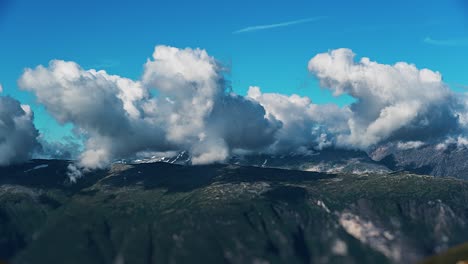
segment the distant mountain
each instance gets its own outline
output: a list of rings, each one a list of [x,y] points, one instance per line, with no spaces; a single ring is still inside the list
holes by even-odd
[[[188,152],[186,151],[182,151],[177,153],[161,156],[154,156],[150,157],[131,160],[127,161],[123,161],[122,163],[131,164],[140,164],[160,162],[173,164],[184,165],[191,165],[192,163],[192,158]]]
[[[392,171],[386,167],[371,159],[365,152],[361,151],[338,149],[324,149],[324,150],[309,154],[300,154],[292,153],[288,155],[253,155],[237,156],[231,157],[228,161],[229,164],[248,166],[279,168],[331,173],[350,173],[354,174],[373,173],[387,173]]]
[[[204,263],[414,263],[450,247],[468,241],[468,182],[451,178],[439,178],[403,173],[381,174],[333,174],[233,165],[184,166],[161,162],[144,164],[114,164],[111,169],[89,172],[74,184],[65,176],[69,162],[37,160],[26,164],[0,168],[0,259],[13,263],[187,263]]]
[[[428,145],[407,149],[392,145],[388,146],[382,146],[373,151],[370,155],[372,158],[391,169],[396,171],[401,170],[407,170],[415,173],[432,175],[437,176],[449,176],[464,179],[468,179],[468,149],[465,147],[458,147],[454,143],[443,147],[435,145]]]
[[[292,152],[288,154],[279,155],[263,154],[233,155],[224,162],[226,164],[248,166],[289,169],[330,173],[351,173],[355,174],[370,173],[387,173],[392,171],[380,163],[372,160],[365,151],[360,151],[340,149],[333,149],[331,148],[305,154]],[[133,160],[129,163],[147,163],[162,162],[183,165],[192,165],[191,157],[187,151],[184,151],[171,156],[155,156],[144,159]]]

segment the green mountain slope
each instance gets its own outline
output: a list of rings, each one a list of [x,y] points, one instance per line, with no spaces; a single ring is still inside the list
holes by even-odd
[[[111,169],[90,173],[75,184],[70,184],[65,175],[68,163],[63,161],[36,161],[30,164],[0,169],[0,258],[13,263],[296,263],[413,263],[458,244],[468,241],[468,183],[452,178],[436,178],[403,173],[382,175],[331,175],[299,171],[224,165],[196,166],[184,166],[161,163],[130,165],[114,165]]]

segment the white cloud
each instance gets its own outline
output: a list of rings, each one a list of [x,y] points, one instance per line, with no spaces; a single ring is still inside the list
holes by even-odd
[[[191,151],[194,163],[204,163],[224,160],[231,149],[238,148],[254,149],[262,147],[272,142],[274,134],[278,125],[271,123],[264,117],[265,112],[261,106],[240,96],[226,93],[225,81],[222,72],[222,68],[214,58],[208,55],[206,51],[198,49],[180,49],[164,46],[157,46],[153,55],[153,61],[148,61],[145,65],[145,69],[142,80],[146,87],[157,89],[160,98],[166,98],[158,101],[159,106],[158,115],[164,114],[166,120],[164,126],[167,131],[167,140]]]
[[[148,87],[157,89],[161,97],[169,98],[164,102],[160,102],[165,109],[160,110],[167,111],[169,116],[168,120],[168,139],[180,144],[194,142],[205,129],[205,120],[211,112],[218,97],[223,95],[224,90],[223,83],[223,78],[216,61],[203,50],[197,49],[194,50],[190,49],[181,50],[176,48],[164,46],[159,46],[155,48],[153,56],[154,61],[149,61],[145,64],[145,68],[143,76],[143,83]]]
[[[67,176],[70,182],[72,183],[76,183],[77,180],[83,177],[83,172],[77,166],[73,164],[69,164],[67,167]]]
[[[316,55],[309,61],[308,70],[320,80],[321,86],[331,90],[335,95],[348,94],[356,99],[355,103],[341,108],[334,104],[314,104],[309,97],[276,93],[262,93],[259,87],[251,86],[246,97],[227,92],[223,69],[219,63],[203,49],[181,49],[165,46],[156,46],[152,58],[145,63],[141,80],[133,80],[93,69],[85,70],[76,63],[54,60],[46,67],[42,66],[25,70],[18,83],[22,89],[33,92],[41,104],[61,123],[73,123],[77,134],[84,140],[84,150],[80,155],[78,167],[93,168],[104,167],[116,159],[139,157],[146,153],[189,150],[194,164],[202,164],[224,161],[232,152],[241,153],[257,152],[278,153],[303,152],[330,147],[358,148],[366,150],[381,143],[396,142],[400,148],[412,148],[428,141],[443,140],[448,136],[455,136],[468,125],[466,97],[457,98],[443,82],[441,74],[427,69],[418,69],[414,65],[402,62],[391,65],[381,64],[365,58],[355,62],[355,55],[350,49],[340,49]],[[67,145],[59,145],[60,153],[67,154]]]
[[[29,159],[32,153],[38,146],[37,138],[38,136],[38,132],[33,123],[33,114],[29,106],[25,105],[21,105],[18,101],[9,97],[2,96],[0,99],[0,167],[14,163],[23,162]]]
[[[202,138],[198,144],[194,144],[192,148],[192,153],[193,157],[192,159],[192,163],[197,165],[200,164],[207,164],[212,163],[215,161],[222,161],[226,159],[229,155],[228,148],[224,140],[220,138]]]
[[[331,90],[336,95],[347,94],[355,98],[356,102],[350,106],[351,113],[349,121],[349,134],[339,135],[337,144],[356,147],[363,149],[388,139],[400,139],[410,140],[414,137],[438,136],[447,132],[457,121],[455,115],[450,108],[454,101],[452,93],[442,81],[441,74],[427,69],[417,69],[415,65],[399,62],[393,65],[380,64],[372,61],[368,58],[363,58],[358,62],[354,61],[355,55],[350,49],[337,49],[326,53],[318,54],[309,61],[308,70],[319,79],[321,86]]]
[[[85,70],[73,62],[55,60],[50,62],[48,67],[39,66],[34,69],[26,69],[19,81],[20,87],[35,94],[39,103],[43,104],[48,111],[61,123],[74,123],[76,132],[86,137],[85,150],[81,155],[80,161],[82,166],[91,167],[101,167],[109,163],[113,158],[128,155],[140,149],[155,147],[164,148],[163,131],[157,127],[157,120],[141,116],[145,114],[140,108],[141,101],[148,96],[146,91],[140,83],[114,75],[109,75],[105,71]]]
[[[303,19],[290,21],[286,22],[271,24],[252,26],[246,27],[239,30],[234,31],[233,34],[245,33],[249,32],[253,32],[261,30],[271,29],[275,28],[284,27],[300,24],[319,21],[327,18],[324,16],[317,16],[319,17],[314,17]]]
[[[416,149],[421,147],[425,145],[425,143],[421,141],[409,141],[405,142],[398,142],[397,147],[399,149],[403,150]]]
[[[287,151],[308,150],[311,148],[321,148],[330,145],[336,134],[341,133],[347,130],[346,120],[350,112],[348,108],[340,108],[334,104],[326,105],[321,105],[313,104],[309,98],[296,95],[289,96],[276,93],[262,93],[259,87],[253,86],[249,88],[248,97],[259,102],[265,109],[270,119],[274,119],[280,121],[283,125],[277,134],[277,140],[272,147],[275,152]]]
[[[193,154],[193,163],[206,163],[224,160],[233,148],[260,148],[272,142],[278,125],[272,123],[264,117],[265,112],[259,104],[236,95],[226,93],[225,81],[219,65],[206,51],[198,49],[180,49],[164,46],[156,46],[153,59],[146,62],[141,82],[110,74],[104,71],[86,70],[75,63],[56,60],[51,61],[48,67],[39,66],[34,69],[26,69],[19,81],[20,88],[34,93],[41,104],[61,123],[73,123],[76,132],[85,138],[84,150],[80,157],[79,165],[88,168],[104,167],[114,160],[134,156],[141,152],[181,150],[188,150]],[[157,96],[151,96],[150,89],[157,89]],[[252,123],[243,122],[247,116]]]

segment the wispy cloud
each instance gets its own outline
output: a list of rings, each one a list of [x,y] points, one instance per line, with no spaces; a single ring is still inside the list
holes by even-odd
[[[427,37],[423,39],[423,42],[427,44],[439,46],[456,47],[461,47],[468,46],[468,38],[452,39],[434,39],[430,37]]]
[[[324,16],[317,16],[319,17],[314,17],[303,19],[290,21],[279,23],[262,25],[252,26],[247,27],[233,32],[233,34],[245,33],[250,32],[254,32],[256,31],[269,29],[281,27],[285,27],[300,24],[318,21],[328,18]]]

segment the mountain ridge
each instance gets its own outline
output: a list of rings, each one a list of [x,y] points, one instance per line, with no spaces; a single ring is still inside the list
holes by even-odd
[[[0,169],[0,233],[5,239],[1,240],[0,259],[5,259],[12,263],[114,263],[118,261],[129,263],[187,263],[196,258],[205,262],[244,263],[258,261],[300,263],[412,263],[466,241],[465,227],[468,222],[468,183],[454,178],[438,178],[399,172],[390,174],[330,174],[302,171],[220,164],[195,166],[188,166],[165,163],[133,164],[115,164],[109,169],[90,172],[72,185],[64,173],[70,161],[42,161]]]

